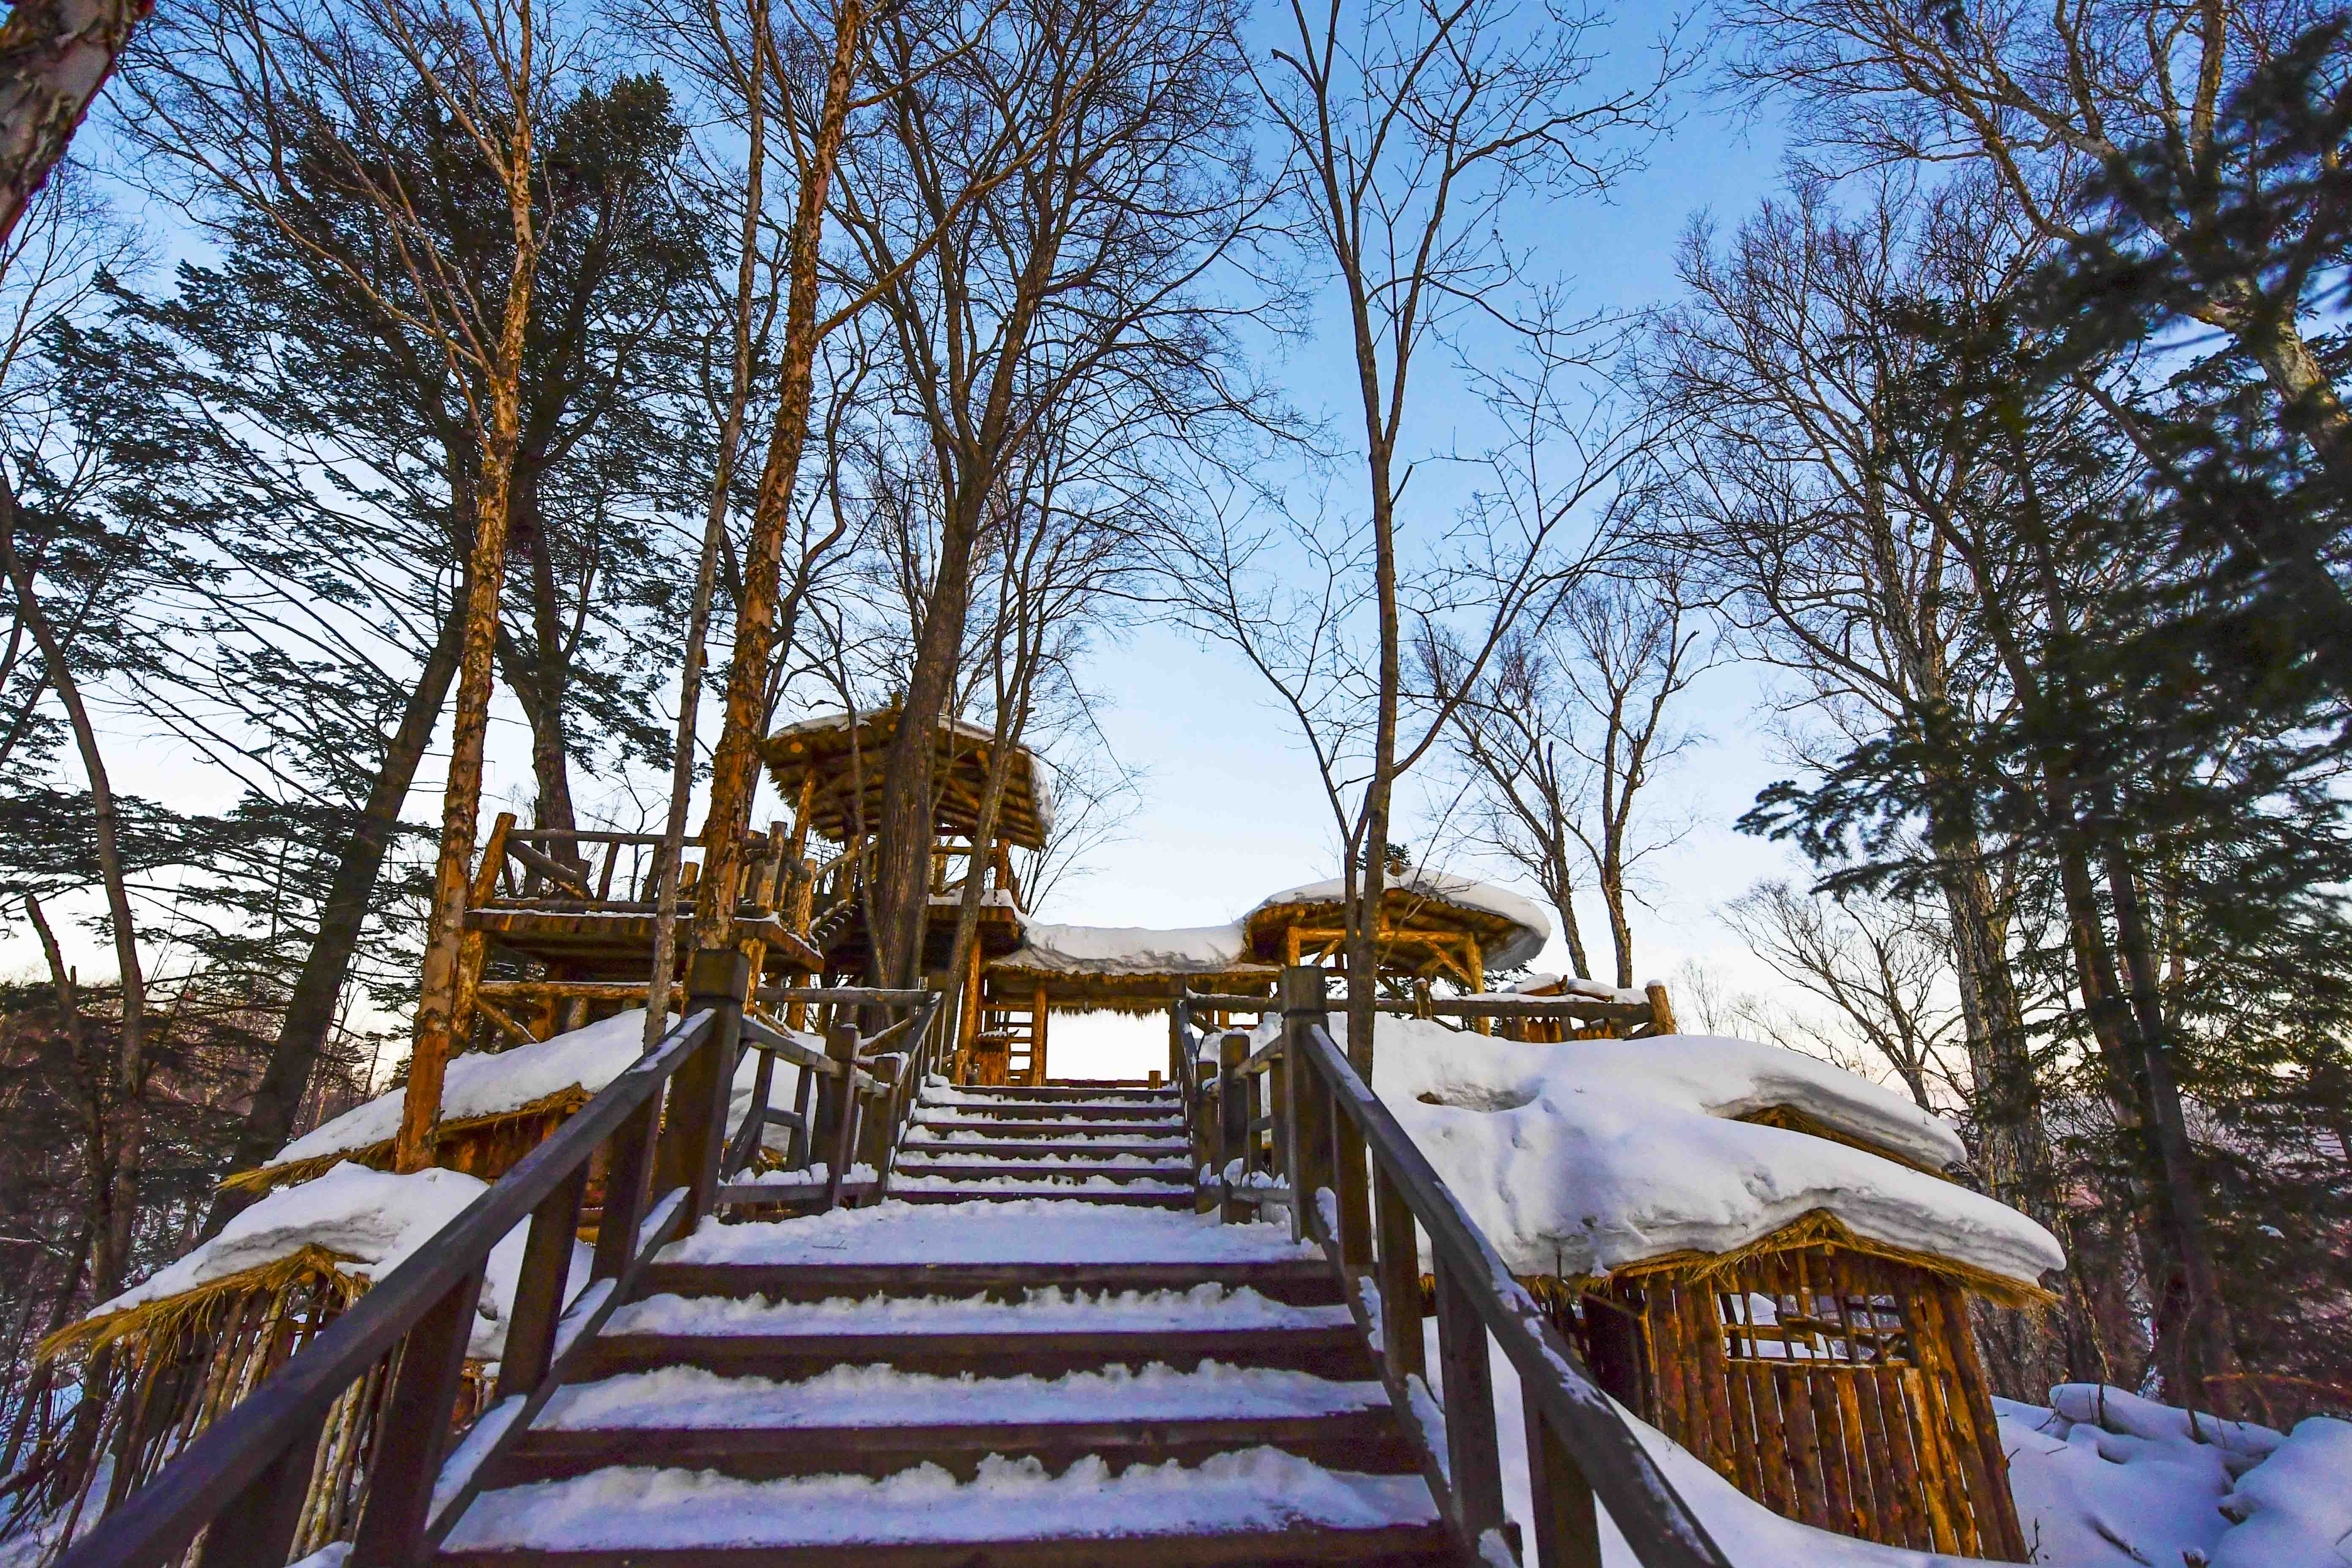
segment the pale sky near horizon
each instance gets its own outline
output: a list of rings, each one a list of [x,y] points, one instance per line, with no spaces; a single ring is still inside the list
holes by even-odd
[[[1231,655],[1152,620],[1102,640],[1087,669],[1104,733],[1122,760],[1145,771],[1143,803],[1122,838],[1094,855],[1088,874],[1066,880],[1039,919],[1085,924],[1183,927],[1232,921],[1270,891],[1337,873],[1331,819],[1297,733],[1257,677]],[[1686,697],[1685,721],[1708,735],[1656,789],[1661,814],[1691,817],[1689,836],[1651,864],[1654,908],[1635,913],[1638,978],[1668,978],[1686,958],[1704,961],[1738,989],[1770,990],[1771,977],[1712,916],[1716,907],[1761,877],[1802,874],[1784,850],[1737,835],[1730,826],[1764,784],[1780,775],[1755,714],[1761,689],[1754,672],[1733,665],[1707,673]],[[1622,182],[1609,201],[1581,201],[1517,222],[1538,269],[1572,279],[1579,306],[1637,310],[1672,300],[1674,246],[1694,212],[1708,208],[1728,226],[1780,187],[1781,145],[1769,130],[1748,130],[1694,94],[1675,132],[1654,149],[1646,171]],[[223,810],[235,799],[227,782],[163,742],[131,734],[119,716],[107,725],[115,787],[188,810]],[[1051,1067],[1064,1076],[1134,1076],[1164,1058],[1164,1025],[1098,1016],[1055,1020]],[[1328,333],[1291,353],[1278,373],[1291,399],[1307,411],[1344,415],[1349,387],[1331,374],[1339,348]],[[520,716],[506,704],[493,730],[492,776],[483,815],[529,801],[529,773]],[[584,814],[658,793],[661,781],[583,777],[573,784]],[[13,924],[0,938],[0,970],[30,973],[39,962],[30,937]],[[407,814],[414,822],[438,816],[438,749]],[[1423,397],[1424,443],[1437,444],[1447,387],[1433,375]],[[111,961],[85,931],[68,943],[86,974],[111,973]],[[1588,939],[1605,953],[1606,931],[1597,902],[1582,913]],[[1455,859],[1446,869],[1507,880],[1490,868]],[[1566,968],[1557,938],[1536,967]],[[1408,782],[1403,798],[1415,804],[1423,787]],[[1426,826],[1407,816],[1401,837]],[[757,820],[779,813],[763,798]]]

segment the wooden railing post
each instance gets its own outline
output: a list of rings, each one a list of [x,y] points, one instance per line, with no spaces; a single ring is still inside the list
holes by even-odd
[[[840,1205],[842,1189],[854,1154],[859,1100],[856,1090],[856,1054],[860,1037],[856,1027],[846,1022],[837,1022],[825,1031],[826,1055],[839,1070],[839,1076],[828,1078],[820,1088],[818,1121],[820,1130],[814,1144],[830,1164],[823,1208],[828,1211]]]
[[[218,1521],[207,1532],[195,1568],[283,1568],[289,1560],[309,1490],[324,1418],[308,1420],[291,1435],[291,1442],[223,1510],[222,1520],[235,1521],[235,1528],[223,1528]]]
[[[429,1506],[447,1440],[484,1271],[478,1262],[435,1302],[404,1337],[380,1430],[386,1436],[373,1461],[367,1498],[350,1561],[354,1568],[415,1568],[423,1559]]]
[[[868,1064],[868,1069],[885,1088],[864,1117],[856,1153],[856,1162],[873,1165],[878,1177],[888,1168],[891,1143],[895,1135],[899,1088],[906,1058],[894,1055],[886,1055]]]
[[[519,1275],[495,1397],[500,1400],[535,1389],[549,1371],[556,1326],[560,1319],[589,1170],[584,1161],[534,1210]]]
[[[1251,1106],[1250,1081],[1240,1069],[1247,1055],[1247,1037],[1231,1031],[1219,1037],[1218,1139],[1217,1176],[1226,1194],[1220,1215],[1223,1223],[1240,1223],[1251,1217],[1248,1205],[1233,1196],[1234,1164],[1240,1163],[1244,1180],[1248,1170],[1247,1147]]]
[[[1277,994],[1284,1019],[1285,1055],[1295,1067],[1289,1086],[1289,1123],[1285,1131],[1288,1151],[1294,1236],[1324,1238],[1316,1194],[1331,1182],[1330,1149],[1333,1120],[1329,1085],[1309,1062],[1305,1042],[1310,1028],[1328,1026],[1323,972],[1315,966],[1291,965],[1280,972]]]
[[[688,963],[687,1016],[707,1009],[714,1014],[711,1029],[673,1079],[656,1164],[658,1191],[684,1186],[688,1193],[683,1225],[688,1232],[710,1212],[718,1187],[744,999],[751,983],[750,958],[740,951],[732,947],[695,952]]]
[[[1465,1537],[1475,1548],[1487,1530],[1502,1530],[1506,1521],[1487,1333],[1479,1312],[1444,1258],[1438,1258],[1435,1272],[1443,1398],[1449,1474],[1456,1514]]]
[[[1582,1470],[1523,1384],[1522,1403],[1527,1436],[1536,1557],[1540,1568],[1601,1568],[1602,1560],[1594,1496]]]
[[[1381,1327],[1385,1357],[1399,1380],[1425,1372],[1417,1229],[1409,1204],[1385,1167],[1375,1172],[1375,1206],[1378,1233],[1378,1284],[1382,1308]]]

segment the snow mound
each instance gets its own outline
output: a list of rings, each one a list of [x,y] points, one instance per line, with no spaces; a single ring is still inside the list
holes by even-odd
[[[1549,915],[1538,904],[1507,889],[1458,876],[1427,870],[1388,881],[1389,888],[1438,902],[1448,903],[1509,920],[1519,929],[1483,951],[1484,963],[1491,970],[1515,969],[1536,957],[1550,936]],[[1259,902],[1250,913],[1286,904],[1337,903],[1346,897],[1345,883],[1339,879],[1277,891]]]
[[[1858,1237],[2032,1286],[2064,1261],[2055,1238],[2028,1217],[1969,1189],[1842,1142],[1732,1119],[1776,1108],[1794,1109],[1827,1128],[1932,1167],[1959,1160],[1964,1149],[1949,1127],[1899,1097],[1809,1057],[1750,1041],[1710,1036],[1531,1044],[1450,1030],[1428,1020],[1382,1018],[1374,1088],[1517,1273],[1589,1277],[1677,1252],[1724,1253],[1765,1237],[1813,1211],[1827,1211]],[[1333,1035],[1344,1037],[1344,1018],[1333,1015]]]
[[[342,1271],[377,1282],[431,1241],[488,1188],[486,1184],[461,1173],[436,1169],[401,1176],[346,1162],[308,1183],[274,1191],[233,1218],[217,1236],[89,1313],[94,1318],[178,1295],[237,1273],[279,1260],[310,1245],[335,1253]],[[527,1221],[500,1240],[490,1256],[467,1353],[482,1359],[500,1354],[529,1226]],[[575,1243],[571,1287],[583,1282],[590,1252]]]
[[[1024,925],[1024,947],[993,963],[998,967],[1071,973],[1141,974],[1226,972],[1247,963],[1246,933],[1239,924],[1165,930],[1027,923]]]
[[[2352,1423],[2326,1417],[2303,1419],[2266,1458],[2244,1474],[2218,1505],[2218,1512],[2235,1522],[2222,1533],[2211,1558],[2212,1568],[2338,1568],[2352,1562]]]

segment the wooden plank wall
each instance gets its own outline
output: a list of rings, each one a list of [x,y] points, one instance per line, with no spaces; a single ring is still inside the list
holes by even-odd
[[[1987,1390],[1959,1289],[1926,1271],[1834,1248],[1813,1248],[1756,1259],[1728,1277],[1643,1276],[1637,1287],[1646,1333],[1653,1422],[1750,1496],[1785,1517],[1843,1534],[1912,1549],[2017,1563],[2027,1559]],[[1747,1325],[1746,1294],[1752,1291],[1818,1311],[1826,1322]],[[1806,1352],[1827,1349],[1835,1359],[1808,1359]]]

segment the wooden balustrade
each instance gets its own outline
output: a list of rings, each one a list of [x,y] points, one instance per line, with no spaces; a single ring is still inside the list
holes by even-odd
[[[1400,1125],[1351,1067],[1328,1033],[1324,970],[1298,965],[1283,970],[1276,998],[1180,997],[1171,1010],[1171,1072],[1183,1091],[1196,1167],[1213,1162],[1227,1218],[1271,1201],[1288,1207],[1295,1232],[1324,1247],[1399,1410],[1428,1410],[1421,1282],[1423,1236],[1435,1285],[1443,1419],[1416,1422],[1426,1479],[1460,1547],[1471,1561],[1520,1563],[1526,1548],[1507,1516],[1489,1340],[1507,1356],[1520,1380],[1535,1537],[1532,1561],[1546,1568],[1596,1568],[1601,1563],[1595,1497],[1646,1568],[1728,1568],[1728,1561],[1592,1377],[1577,1349],[1559,1333]],[[1282,1032],[1254,1054],[1241,1049],[1241,1035],[1224,1034],[1213,1063],[1202,1061],[1191,1019],[1193,1011],[1270,1011],[1280,1007]],[[1563,1016],[1596,999],[1460,999],[1496,1016]]]
[[[822,1149],[835,1164],[811,1198],[823,1205],[879,1195],[940,1043],[937,992],[765,988],[762,1000],[827,1005],[845,1020],[858,1005],[899,1008],[908,1017],[873,1040],[841,1024],[822,1051],[744,1013],[749,962],[740,951],[698,952],[688,971],[687,1016],[417,1252],[395,1268],[66,1551],[56,1568],[164,1568],[203,1536],[194,1568],[283,1568],[296,1533],[326,1415],[346,1391],[374,1374],[393,1377],[383,1429],[406,1436],[383,1447],[368,1477],[349,1568],[419,1568],[472,1501],[491,1462],[533,1419],[660,1249],[730,1201],[776,1202],[777,1188],[730,1183],[754,1157],[767,1125],[792,1126],[793,1162]],[[467,1432],[454,1432],[464,1361],[491,1249],[526,1221],[529,1226],[493,1401]],[[604,1199],[588,1283],[567,1300],[569,1265],[593,1166],[604,1170]],[[753,1110],[730,1141],[725,1126],[739,1047],[761,1051]],[[793,1113],[764,1109],[778,1060],[800,1067],[803,1093]],[[853,1154],[877,1167],[878,1180],[860,1184],[842,1179]],[[811,1119],[807,1086],[831,1085],[827,1107]]]

